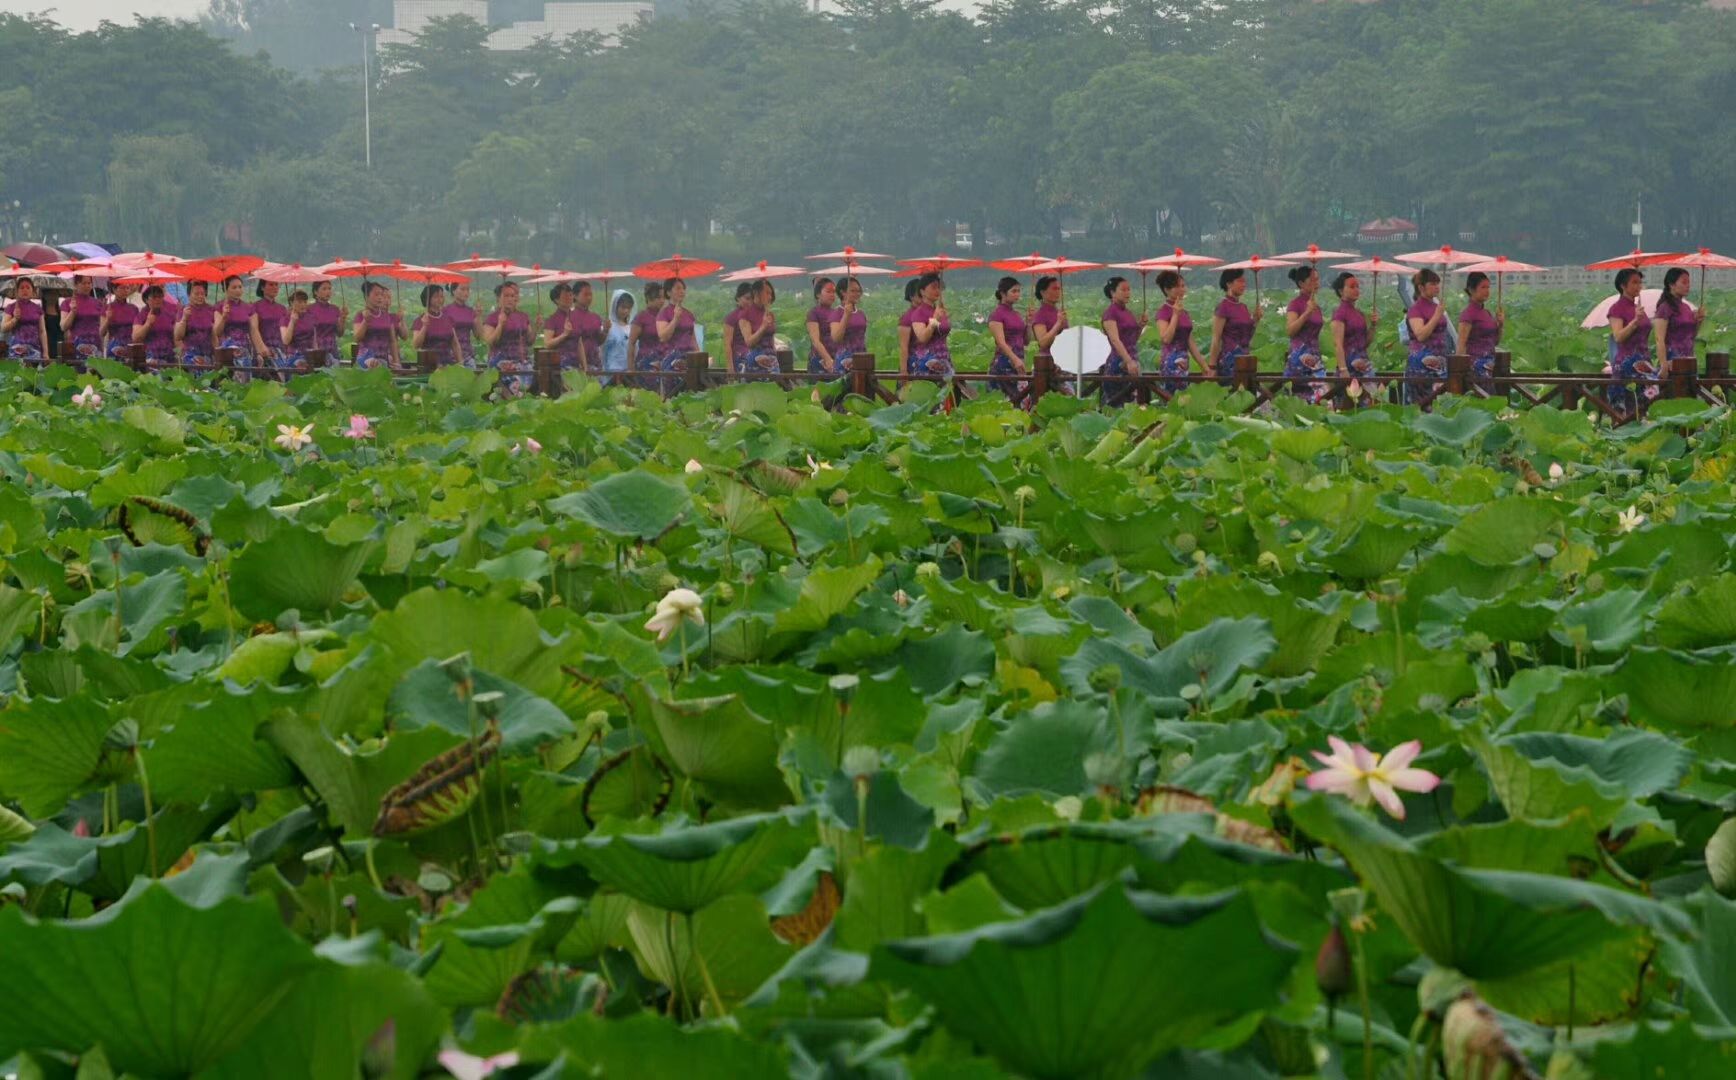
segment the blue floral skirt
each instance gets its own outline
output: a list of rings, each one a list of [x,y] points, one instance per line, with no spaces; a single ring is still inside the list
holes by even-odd
[[[1167,378],[1163,384],[1165,388],[1173,393],[1186,389],[1188,383],[1179,378],[1189,373],[1190,354],[1187,348],[1181,345],[1171,344],[1161,349],[1159,363],[1159,374]]]
[[[1236,362],[1240,357],[1248,355],[1249,351],[1246,347],[1239,347],[1232,349],[1224,350],[1220,355],[1216,363],[1215,371],[1221,383],[1227,386],[1232,384],[1235,372]]]
[[[1347,361],[1347,367],[1350,375],[1356,379],[1362,392],[1356,403],[1364,407],[1375,405],[1385,389],[1385,383],[1372,378],[1377,369],[1369,357],[1365,348],[1350,352]]]
[[[1426,344],[1412,346],[1408,354],[1406,370],[1407,379],[1403,388],[1403,400],[1408,404],[1422,401],[1434,394],[1441,386],[1441,378],[1446,372],[1446,359]]]
[[[93,337],[75,337],[71,339],[72,350],[74,358],[78,361],[83,361],[103,356],[101,338]]]
[[[1636,411],[1641,399],[1648,401],[1658,397],[1662,375],[1647,349],[1641,348],[1619,352],[1612,364],[1612,384],[1607,393],[1608,400],[1613,407],[1630,413]]]
[[[1319,379],[1324,373],[1323,362],[1317,345],[1295,344],[1288,352],[1283,375],[1292,381],[1292,391],[1295,395],[1312,404],[1317,404],[1329,397],[1331,390],[1330,384]]]
[[[389,349],[381,349],[369,346],[358,347],[355,360],[355,367],[362,369],[369,369],[389,367],[391,363],[391,353]]]
[[[991,388],[1000,392],[1011,398],[1018,395],[1020,374],[1009,357],[997,350],[989,369],[990,374],[1002,377],[990,381]]]
[[[534,367],[529,359],[508,354],[495,353],[489,356],[489,366],[497,370],[499,375],[498,389],[502,396],[509,397],[523,396],[534,388]]]
[[[948,378],[954,374],[954,368],[948,345],[930,341],[926,344],[918,344],[913,341],[910,353],[909,370],[911,377]]]
[[[834,353],[834,367],[828,370],[821,356],[816,352],[810,351],[807,369],[809,373],[826,374],[841,377],[848,371],[848,359],[851,354],[847,353]]]
[[[768,346],[751,348],[733,358],[734,371],[738,374],[776,372],[779,366],[776,350]]]
[[[29,337],[22,334],[16,334],[10,339],[7,345],[6,354],[10,359],[28,361],[41,361],[43,357],[39,341],[34,335]]]

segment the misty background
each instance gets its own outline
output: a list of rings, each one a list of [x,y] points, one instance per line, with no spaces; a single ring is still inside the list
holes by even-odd
[[[943,249],[993,257],[1029,252],[1137,259],[1178,245],[1229,254],[1286,250],[1312,241],[1382,250],[1356,231],[1374,219],[1405,219],[1393,250],[1448,243],[1554,264],[1626,251],[1642,204],[1645,247],[1736,246],[1728,179],[1736,165],[1736,14],[1700,0],[1220,0],[934,3],[917,0],[757,0],[659,0],[623,27],[491,49],[502,26],[543,17],[541,0],[477,0],[484,19],[446,17],[394,34],[394,0],[207,0],[190,22],[156,18],[77,33],[42,15],[0,14],[0,239],[95,240],[175,252],[250,251],[280,261],[367,257],[433,261],[475,250],[553,266],[617,265],[677,250],[729,260],[783,259],[848,243],[908,255]],[[368,52],[372,169],[364,165],[363,52]]]

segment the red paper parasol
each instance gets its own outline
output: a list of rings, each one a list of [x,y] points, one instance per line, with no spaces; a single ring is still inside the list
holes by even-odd
[[[317,268],[320,272],[334,278],[343,278],[364,277],[390,269],[393,264],[358,260],[339,259]]]
[[[118,269],[110,280],[110,284],[143,285],[174,281],[201,280],[187,278],[180,273],[178,268],[168,267],[140,267],[122,270]]]
[[[1643,252],[1636,249],[1624,255],[1603,260],[1586,265],[1584,269],[1594,271],[1615,270],[1667,263],[1672,263],[1688,257],[1685,252]]]
[[[390,266],[379,271],[379,276],[405,282],[448,285],[464,283],[468,280],[467,275],[443,268],[401,263],[396,261]]]
[[[897,260],[900,265],[910,267],[919,274],[944,272],[949,270],[970,269],[985,266],[982,260],[964,258],[943,254],[911,259]]]
[[[1316,244],[1311,243],[1301,250],[1279,255],[1275,259],[1304,261],[1312,264],[1316,264],[1323,259],[1336,258],[1360,258],[1359,253],[1323,249]]]
[[[632,272],[636,277],[647,280],[688,279],[712,275],[723,269],[723,264],[714,261],[694,258],[676,254],[669,257],[644,263],[634,267]]]
[[[18,242],[0,250],[0,255],[10,259],[24,267],[37,268],[45,264],[68,261],[66,254],[45,244],[30,242]]]
[[[15,262],[8,268],[0,270],[0,277],[11,278],[34,276],[39,272],[37,268],[26,267]]]
[[[1426,265],[1436,265],[1447,267],[1489,261],[1493,257],[1454,249],[1451,245],[1443,245],[1436,249],[1399,255],[1395,257],[1396,261]]]
[[[510,260],[482,256],[478,253],[474,253],[469,258],[443,264],[440,268],[452,271],[474,272],[479,271],[496,271],[503,272],[517,268]]]
[[[1376,255],[1361,261],[1343,264],[1336,264],[1330,268],[1358,273],[1368,273],[1373,275],[1371,294],[1371,311],[1378,313],[1378,275],[1382,273],[1390,273],[1396,276],[1410,276],[1417,272],[1415,267],[1401,265]]]
[[[247,275],[265,265],[266,261],[262,258],[250,255],[226,255],[184,263],[180,272],[189,280],[220,281],[232,276]]]
[[[1012,257],[987,263],[989,268],[1012,274],[1026,273],[1031,266],[1054,260],[1050,257],[1034,252],[1029,255]]]
[[[763,260],[754,266],[734,271],[723,276],[720,281],[733,283],[743,281],[804,276],[811,272],[806,268],[769,265]]]
[[[575,283],[586,279],[585,275],[576,272],[558,271],[548,271],[525,280],[524,284],[546,284]]]
[[[1154,270],[1171,269],[1180,270],[1195,267],[1214,266],[1224,261],[1213,257],[1189,253],[1177,246],[1171,255],[1155,257],[1140,261],[1134,265]]]
[[[847,246],[839,251],[806,256],[805,259],[809,261],[816,261],[834,259],[841,259],[848,263],[863,259],[882,259],[891,258],[891,255],[859,251],[851,246]]]
[[[896,272],[888,268],[860,265],[845,264],[839,266],[817,269],[810,272],[814,277],[843,275],[848,276],[890,275],[896,276]],[[912,273],[905,276],[916,276]]]
[[[310,284],[334,280],[331,276],[313,268],[303,267],[300,263],[282,264],[268,263],[255,271],[252,276],[257,280],[275,282],[282,284]]]
[[[1299,265],[1299,262],[1264,257],[1256,254],[1243,261],[1223,264],[1217,268],[1221,271],[1234,269],[1238,270],[1251,271],[1254,277],[1255,299],[1255,307],[1259,306],[1259,275],[1262,270],[1288,268]]]
[[[1505,256],[1498,256],[1493,259],[1478,263],[1467,264],[1455,268],[1453,272],[1462,273],[1480,272],[1495,275],[1497,284],[1497,305],[1500,309],[1505,273],[1530,273],[1545,272],[1548,268],[1512,260]]]
[[[1723,270],[1736,269],[1736,259],[1711,252],[1708,248],[1700,247],[1696,253],[1672,261],[1674,265],[1700,269],[1700,292],[1702,306],[1704,302],[1705,288],[1705,274],[1708,269]]]

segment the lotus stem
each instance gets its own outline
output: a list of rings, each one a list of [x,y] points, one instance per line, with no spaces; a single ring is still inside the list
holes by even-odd
[[[1356,969],[1359,1003],[1363,1027],[1363,1068],[1364,1080],[1375,1080],[1373,1037],[1364,934],[1358,930],[1355,934]]]
[[[690,673],[687,645],[686,619],[684,616],[678,626],[678,643],[681,656],[682,672],[683,683],[688,680]]]
[[[152,795],[147,771],[140,748],[135,747],[133,754],[143,796],[151,875],[153,879],[159,877],[159,864]]]
[[[382,881],[377,870],[374,853],[379,840],[371,840],[367,843],[364,856],[366,868],[371,882],[376,890],[383,893],[385,892]]]
[[[718,1017],[727,1016],[728,1012],[715,986],[702,951],[699,947],[693,927],[693,915],[688,911],[685,915],[687,925],[689,948],[698,965],[708,996]]]
[[[684,980],[679,968],[675,947],[675,911],[666,912],[665,936],[668,955],[671,998],[672,1009],[678,1005],[683,1016],[688,1012],[685,997]],[[691,932],[689,946],[692,947]]]

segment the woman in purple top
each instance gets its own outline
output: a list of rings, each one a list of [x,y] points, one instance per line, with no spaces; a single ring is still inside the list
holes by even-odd
[[[1100,370],[1102,375],[1124,377],[1142,375],[1139,354],[1139,340],[1146,326],[1145,317],[1133,315],[1127,306],[1131,296],[1131,285],[1125,277],[1118,275],[1107,280],[1103,292],[1110,302],[1101,317],[1101,326],[1109,341],[1110,355]],[[1134,393],[1136,384],[1121,382],[1104,382],[1100,395],[1102,403],[1109,405],[1123,405]]]
[[[671,278],[664,283],[663,291],[666,303],[655,314],[655,325],[664,371],[682,371],[688,355],[697,350],[694,316],[684,305],[687,288],[683,279]]]
[[[6,341],[6,355],[15,360],[41,361],[48,355],[48,338],[41,305],[35,299],[36,291],[34,283],[27,278],[17,278],[14,298],[0,316],[0,334]]]
[[[574,290],[569,283],[560,283],[552,287],[549,298],[556,308],[543,322],[543,347],[554,351],[560,369],[582,369],[584,365],[583,343],[574,315]]]
[[[103,355],[103,336],[105,328],[105,305],[94,294],[93,282],[88,276],[78,275],[73,278],[74,295],[60,302],[60,324],[63,340],[71,344],[73,357],[78,362]]]
[[[347,308],[330,302],[334,284],[328,281],[313,284],[312,300],[306,317],[313,331],[313,344],[311,348],[326,351],[328,364],[335,364],[341,361],[339,340],[349,316]]]
[[[1358,387],[1358,394],[1352,396],[1371,406],[1382,387],[1369,379],[1375,369],[1369,357],[1369,345],[1372,332],[1378,321],[1378,312],[1365,317],[1357,306],[1360,296],[1360,280],[1353,274],[1344,272],[1334,280],[1332,288],[1340,300],[1331,317],[1332,336],[1336,353],[1338,375],[1354,377]]]
[[[1000,278],[995,291],[997,305],[988,318],[988,326],[994,347],[994,355],[989,369],[991,374],[1004,377],[990,381],[991,387],[1002,392],[1011,400],[1019,393],[1019,384],[1015,376],[1022,377],[1026,375],[1027,324],[1016,308],[1021,296],[1020,282],[1014,276]]]
[[[1494,357],[1504,328],[1504,312],[1489,313],[1486,306],[1491,291],[1488,274],[1481,272],[1472,272],[1467,277],[1465,288],[1468,302],[1458,319],[1458,336],[1464,350],[1472,362],[1472,376],[1476,384],[1487,391],[1493,389]]]
[[[1441,283],[1440,275],[1431,269],[1422,269],[1412,276],[1412,283],[1417,298],[1406,313],[1411,338],[1402,398],[1407,403],[1421,402],[1433,396],[1441,387],[1440,377],[1445,374],[1450,344],[1448,334],[1448,313],[1439,298]]]
[[[1659,371],[1666,374],[1676,359],[1695,359],[1696,342],[1707,316],[1704,307],[1696,311],[1686,299],[1692,285],[1688,270],[1676,266],[1665,273],[1661,295],[1654,310],[1655,353],[1665,359]]]
[[[1651,321],[1639,299],[1644,283],[1644,275],[1633,267],[1617,271],[1614,282],[1618,297],[1607,312],[1614,354],[1610,369],[1613,381],[1607,396],[1612,407],[1631,413],[1640,406],[1630,383],[1639,382],[1641,397],[1648,400],[1657,396],[1659,373],[1650,353]]]
[[[306,372],[310,370],[308,353],[316,348],[318,326],[317,317],[313,312],[309,294],[303,290],[297,289],[291,295],[286,319],[279,332],[281,344],[280,367],[287,371]]]
[[[660,282],[647,282],[643,288],[644,304],[642,309],[632,317],[628,333],[628,369],[639,372],[662,371],[662,346],[658,336],[656,317],[664,302],[663,287]]]
[[[779,370],[775,338],[776,320],[773,308],[776,297],[775,289],[769,281],[762,280],[753,285],[750,302],[737,322],[736,331],[741,347],[737,360],[737,371],[775,372]]]
[[[814,285],[815,304],[807,314],[806,329],[810,347],[807,370],[811,373],[838,374],[840,369],[834,353],[842,337],[844,312],[838,305],[838,286],[830,278],[820,277]],[[837,337],[833,333],[834,325],[839,327]]]
[[[475,310],[469,303],[471,286],[467,280],[453,285],[448,301],[443,309],[444,314],[452,324],[457,345],[457,363],[463,366],[474,368],[478,362],[475,328],[477,317]]]
[[[1221,271],[1219,281],[1220,289],[1225,295],[1215,310],[1212,325],[1212,335],[1207,361],[1208,370],[1215,371],[1225,385],[1229,385],[1233,377],[1237,359],[1249,353],[1253,336],[1263,312],[1257,308],[1251,314],[1243,298],[1247,287],[1244,271],[1239,268]]]
[[[731,370],[738,372],[744,370],[742,364],[746,348],[740,326],[753,302],[755,287],[752,282],[743,281],[737,284],[734,296],[734,307],[727,313],[722,321],[723,352],[728,356]]]
[[[1286,307],[1286,332],[1288,343],[1284,376],[1292,381],[1292,393],[1310,403],[1318,403],[1329,395],[1331,385],[1319,379],[1324,370],[1319,339],[1325,321],[1317,296],[1320,280],[1317,270],[1311,266],[1298,266],[1290,270],[1288,275],[1297,288],[1297,294]]]
[[[185,367],[208,366],[212,361],[215,342],[216,308],[208,302],[208,286],[203,282],[191,282],[188,286],[189,302],[179,310],[176,328],[176,345]]]
[[[608,326],[604,319],[592,310],[595,294],[593,287],[589,282],[581,281],[574,284],[575,307],[571,318],[581,343],[585,369],[601,372],[603,347],[608,331]]]
[[[363,283],[362,290],[365,307],[354,318],[354,335],[357,347],[355,361],[356,366],[363,369],[401,366],[400,343],[407,335],[401,315],[389,310],[391,295],[386,286],[377,282],[369,281]]]
[[[948,378],[955,373],[949,346],[950,318],[944,299],[945,286],[940,274],[931,272],[917,278],[919,303],[910,312],[912,339],[910,358],[911,375],[915,377]]]
[[[153,370],[160,370],[174,364],[176,359],[175,336],[177,325],[177,314],[166,305],[164,290],[160,285],[151,285],[144,290],[145,307],[131,327],[132,343],[143,344],[146,361]]]
[[[505,282],[495,287],[496,309],[488,314],[479,327],[480,338],[489,348],[488,364],[500,373],[499,386],[501,395],[508,397],[521,395],[531,389],[534,373],[530,344],[533,334],[531,316],[519,310],[520,292],[517,283]]]
[[[243,285],[240,277],[232,276],[223,282],[225,298],[217,307],[214,331],[218,349],[234,349],[233,362],[234,366],[233,377],[237,383],[246,383],[251,377],[248,369],[254,365],[254,327],[252,319],[252,305],[244,301]]]
[[[906,376],[910,375],[910,354],[913,341],[913,320],[915,311],[920,302],[920,289],[921,279],[920,275],[908,280],[903,294],[908,308],[900,317],[897,330],[900,350],[900,374]]]
[[[411,345],[418,352],[426,351],[432,353],[437,367],[450,366],[459,361],[460,349],[455,328],[450,318],[445,289],[436,283],[424,286],[420,297],[425,312],[415,319],[411,328]]]
[[[1194,322],[1182,304],[1188,288],[1180,271],[1165,270],[1156,275],[1155,284],[1167,300],[1158,313],[1157,323],[1161,344],[1160,373],[1171,378],[1164,385],[1173,393],[1184,389],[1189,385],[1178,377],[1189,374],[1191,361],[1205,371],[1205,363],[1192,336]]]
[[[1039,356],[1052,356],[1053,341],[1068,325],[1068,315],[1059,306],[1063,297],[1063,286],[1060,276],[1040,276],[1035,285],[1035,294],[1038,304],[1029,317],[1029,334]]]
[[[103,342],[103,355],[118,359],[125,359],[134,340],[133,331],[137,322],[141,317],[140,309],[133,306],[128,300],[134,287],[123,284],[114,284],[104,308],[100,331]],[[165,304],[172,319],[178,316],[178,310],[171,305]]]
[[[253,305],[253,325],[256,355],[260,364],[279,368],[294,367],[286,362],[284,354],[284,329],[289,317],[289,310],[277,301],[281,286],[278,282],[261,281],[256,284],[256,300]]]

